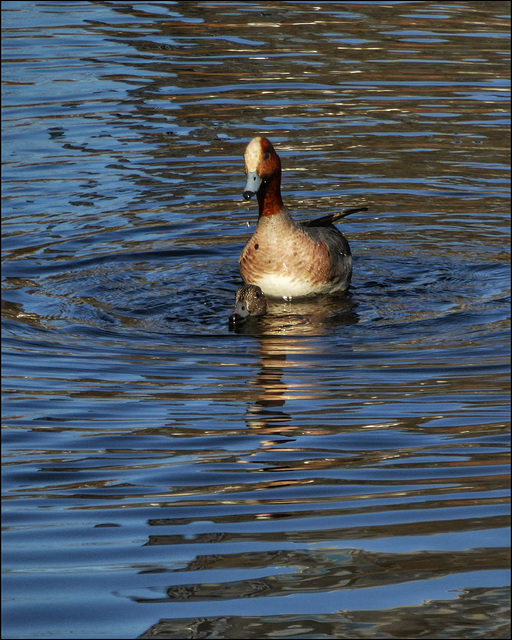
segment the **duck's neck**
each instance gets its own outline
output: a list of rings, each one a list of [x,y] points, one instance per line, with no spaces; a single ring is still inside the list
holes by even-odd
[[[283,202],[280,190],[281,172],[279,169],[279,172],[264,180],[258,192],[259,216],[270,217],[279,213],[283,207]]]

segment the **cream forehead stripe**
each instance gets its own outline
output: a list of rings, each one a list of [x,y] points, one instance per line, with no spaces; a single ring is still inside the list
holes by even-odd
[[[244,156],[247,172],[256,171],[260,159],[261,153],[261,137],[256,137],[250,142],[246,148]]]

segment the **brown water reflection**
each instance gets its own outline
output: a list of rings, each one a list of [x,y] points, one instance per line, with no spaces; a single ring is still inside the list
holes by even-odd
[[[422,551],[408,554],[393,554],[371,553],[356,549],[327,549],[314,552],[287,552],[225,556],[220,555],[204,558],[199,557],[182,571],[200,571],[218,569],[235,569],[241,567],[259,569],[263,566],[285,569],[290,568],[293,573],[285,573],[263,579],[217,584],[181,585],[167,589],[167,597],[161,600],[149,599],[140,602],[171,601],[214,600],[253,597],[283,597],[297,592],[313,592],[336,591],[341,603],[343,599],[342,589],[367,589],[383,585],[435,579],[456,573],[466,573],[469,564],[476,570],[489,569],[498,569],[511,559],[506,549],[499,550],[482,548],[454,554]],[[157,539],[155,543],[162,543]]]
[[[203,618],[161,620],[139,638],[187,638],[216,637],[257,639],[271,634],[282,635],[289,639],[306,637],[319,638],[404,638],[415,637],[459,639],[473,633],[481,637],[502,639],[510,637],[510,624],[506,622],[509,608],[509,590],[501,588],[478,588],[465,590],[450,600],[434,600],[417,607],[395,607],[382,611],[367,610],[345,611],[319,616],[295,615],[255,616],[230,616]],[[449,628],[445,623],[448,618],[450,622]]]

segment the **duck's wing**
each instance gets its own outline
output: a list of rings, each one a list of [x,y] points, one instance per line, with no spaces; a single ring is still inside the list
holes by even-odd
[[[300,223],[305,227],[325,227],[332,226],[334,223],[343,218],[354,213],[368,210],[368,207],[354,207],[345,210],[339,213],[331,214],[312,220],[307,221]]]

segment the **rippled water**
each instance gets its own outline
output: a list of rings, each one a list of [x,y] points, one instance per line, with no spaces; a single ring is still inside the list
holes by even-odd
[[[337,638],[509,638],[509,182],[509,2],[363,2],[351,3],[239,2],[35,2],[2,2],[3,110],[3,638]],[[244,202],[243,147],[258,133],[270,137],[283,162],[283,197],[297,219],[313,218],[359,204],[369,208],[341,223],[355,256],[352,286],[346,297],[271,303],[268,317],[233,332],[226,323],[240,282],[237,259],[257,220],[256,204]]]

